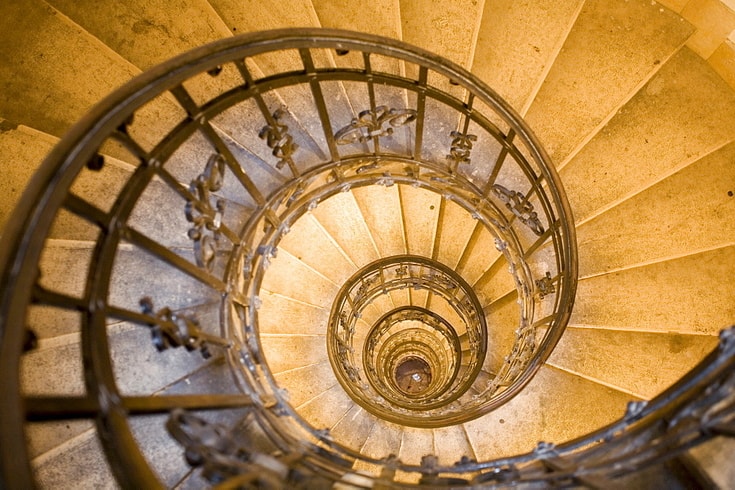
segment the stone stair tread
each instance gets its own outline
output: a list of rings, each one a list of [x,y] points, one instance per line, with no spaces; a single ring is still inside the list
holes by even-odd
[[[120,488],[115,481],[106,460],[103,456],[102,448],[94,431],[90,431],[78,437],[68,446],[64,447],[64,451],[59,451],[40,459],[36,459],[33,463],[37,484],[43,489],[65,488],[94,489],[115,489]],[[77,464],[78,461],[84,461],[83,465]]]
[[[313,213],[321,225],[358,267],[362,267],[378,259],[379,255],[369,230],[363,218],[354,196],[351,192],[338,194],[320,203]]]
[[[261,289],[259,297],[262,302],[259,312],[259,324],[261,333],[268,334],[300,334],[317,335],[325,333],[329,315],[329,311],[323,308],[298,301],[282,295]]]
[[[129,61],[144,70],[163,62],[177,55],[231,34],[227,27],[217,15],[206,0],[194,0],[182,5],[176,10],[179,17],[171,16],[170,6],[164,3],[143,1],[109,2],[99,6],[107,11],[103,17],[97,10],[87,8],[84,4],[67,0],[48,0],[50,4]],[[185,23],[178,19],[186,19]]]
[[[397,455],[400,449],[402,434],[403,430],[401,426],[388,422],[379,419],[374,425],[360,451],[361,453],[370,458],[374,458],[379,459],[386,458],[390,455]],[[360,464],[353,466],[357,469],[360,469]]]
[[[554,354],[527,388],[509,403],[464,425],[419,430],[379,420],[354,403],[337,382],[326,354],[326,326],[333,296],[351,273],[378,258],[410,252],[435,258],[462,273],[482,294],[490,332],[487,371],[497,372],[513,340],[520,314],[513,281],[488,231],[473,234],[477,224],[461,206],[428,191],[404,185],[357,187],[321,203],[285,236],[265,276],[258,315],[260,340],[271,374],[303,417],[318,429],[329,428],[334,440],[376,459],[396,455],[405,463],[419,464],[424,454],[437,454],[441,464],[511,455],[532,450],[540,438],[559,443],[618,419],[631,399],[652,397],[697,363],[716,343],[715,332],[732,321],[734,288],[727,280],[735,270],[735,248],[730,241],[731,193],[735,94],[704,61],[683,45],[694,29],[677,15],[648,0],[626,0],[625,4],[572,0],[551,7],[547,0],[460,2],[378,0],[360,9],[347,9],[332,0],[299,1],[248,13],[234,0],[196,0],[187,4],[192,22],[181,23],[157,2],[107,5],[116,22],[69,0],[29,0],[21,13],[15,6],[5,7],[17,25],[7,25],[0,69],[0,116],[29,126],[0,121],[0,151],[9,148],[13,167],[40,160],[61,133],[102,95],[147,67],[204,42],[253,30],[298,25],[355,28],[406,40],[474,69],[523,111],[559,165],[578,223],[581,275],[573,320]],[[144,326],[122,323],[107,326],[117,382],[122,394],[239,393],[228,365],[179,348],[157,353]],[[167,307],[195,315],[209,332],[218,335],[218,292],[132,243],[122,243],[114,262],[109,304],[138,312],[141,296],[152,295],[156,309]],[[84,421],[28,424],[30,449],[41,487],[115,488],[94,428]],[[40,348],[25,355],[21,367],[25,391],[35,394],[82,394],[84,390],[79,343],[80,313],[34,305],[29,322],[40,335]],[[57,220],[40,265],[42,286],[82,298],[98,228],[65,211]],[[247,103],[211,124],[266,197],[292,176],[257,134],[266,122],[256,104]],[[129,226],[193,262],[183,199],[157,177],[147,188],[129,220]],[[305,85],[262,94],[269,109],[284,109],[285,121],[298,144],[300,171],[330,159],[311,90]],[[164,415],[132,417],[134,433],[166,487],[195,488],[207,483],[183,461],[183,449],[166,435]],[[129,154],[112,150],[101,173],[85,171],[72,189],[107,211],[118,191],[138,162]],[[187,115],[168,93],[158,98],[154,108],[137,115],[129,133],[149,150]],[[215,149],[199,132],[163,166],[184,186],[198,175]],[[428,305],[457,324],[452,308],[421,291],[399,290],[380,297],[357,325],[366,331],[382,312],[403,305]],[[329,132],[344,125],[370,102],[349,83],[324,82],[325,98],[338,102]],[[258,205],[229,175],[218,196],[227,200],[226,224],[238,230]],[[242,81],[231,65],[219,77],[203,77],[185,86],[198,103]],[[296,51],[275,58],[255,57],[246,61],[255,79],[267,75],[279,65],[303,69]],[[316,66],[362,66],[359,57],[314,49]],[[439,106],[424,128],[450,133],[458,115]],[[450,142],[441,136],[427,142],[426,160],[444,164]],[[393,104],[415,103],[415,95],[378,88],[379,97]],[[245,419],[242,409],[206,413],[229,426]],[[416,69],[375,56],[374,68],[398,74]],[[462,99],[465,93],[433,74],[429,80]],[[17,199],[17,192],[0,204],[0,233],[8,210]],[[399,129],[390,148],[401,148],[411,142]],[[24,187],[29,175],[13,172],[11,187]],[[40,380],[39,371],[63,371],[63,378]],[[376,466],[358,462],[354,468],[375,474]]]
[[[707,63],[687,48],[683,48],[673,56],[639,92],[629,100],[605,126],[560,172],[577,221],[584,221],[601,208],[642,190],[674,171],[733,140],[735,125],[735,95],[732,90]],[[708,173],[701,173],[705,179]]]
[[[664,333],[672,332],[715,335],[723,328],[731,324],[735,313],[731,299],[735,296],[734,284],[730,279],[735,271],[735,245],[721,248],[583,279],[578,284],[576,303],[570,324],[656,331]]]
[[[334,384],[319,395],[306,402],[297,408],[300,415],[316,429],[329,429],[342,419],[355,404],[339,384]]]
[[[427,191],[413,186],[402,185],[398,188],[401,201],[401,208],[403,212],[404,226],[406,237],[406,249],[409,254],[431,257],[432,255],[441,198],[439,194]]]
[[[0,70],[3,87],[0,98],[0,114],[5,118],[26,125],[55,136],[60,136],[90,107],[113,89],[139,73],[138,70],[77,25],[60,15],[49,5],[39,0],[32,0],[21,4],[10,4],[4,8],[4,18],[13,20],[4,24],[3,37],[6,41],[1,55],[3,60]],[[71,52],[75,53],[74,58],[66,55]],[[86,61],[80,65],[80,58]]]
[[[151,297],[155,312],[165,307],[175,310],[216,302],[219,298],[218,292],[207,284],[164,262],[142,248],[123,243],[117,250],[112,268],[110,289],[107,300],[108,304],[131,311],[141,312],[140,301],[143,297]],[[194,257],[190,250],[178,250],[180,255],[194,264]],[[63,264],[73,263],[78,268],[81,261],[70,262],[67,258]],[[73,253],[80,254],[79,250]],[[145,271],[144,275],[139,271]]]
[[[148,395],[177,382],[191,373],[207,365],[207,361],[198,350],[188,351],[184,347],[170,348],[159,352],[151,341],[149,327],[123,323],[108,328],[111,354],[117,384],[120,391],[126,395]],[[213,335],[217,335],[218,329],[217,314],[209,309],[202,311],[192,309],[178,312],[181,314],[191,314],[199,320],[202,330]],[[223,349],[215,346],[209,349],[213,356],[222,354]]]
[[[276,258],[272,259],[267,273],[264,277],[263,287],[268,290],[318,307],[329,308],[332,300],[336,295],[339,286],[305,264],[296,257],[283,250],[279,250]]]
[[[397,455],[404,464],[421,465],[421,458],[425,455],[434,454],[435,438],[433,430],[410,427],[403,427],[402,438],[400,448]]]
[[[339,440],[342,444],[357,450],[364,444],[373,426],[378,419],[357,405],[354,405],[341,420],[336,423],[330,430],[331,435],[334,440]]]
[[[674,333],[668,333],[625,331],[597,328],[580,328],[568,326],[564,335],[547,362],[552,365],[589,378],[598,380],[609,386],[631,393],[640,398],[651,399],[675,382],[690,370],[718,345],[718,337],[713,335],[690,335]]]
[[[11,121],[0,118],[0,152],[3,156],[3,178],[0,182],[0,235],[1,235],[12,211],[20,198],[22,192],[30,181],[33,174],[38,168],[43,160],[57,142],[57,138],[27,126],[15,124]]]
[[[295,407],[299,407],[318,397],[326,391],[338,385],[330,363],[326,358],[318,362],[278,373],[274,376],[279,386],[288,392],[288,400],[291,405]]]
[[[581,251],[579,264],[581,277],[588,276],[635,265],[658,261],[731,245],[735,230],[732,220],[728,219],[735,211],[735,198],[729,195],[734,192],[735,168],[731,163],[735,157],[735,143],[729,143],[718,150],[698,160],[596,217],[580,225],[577,230],[578,243]]]
[[[482,14],[483,2],[460,1],[449,4],[435,0],[413,1],[402,0],[400,4],[401,26],[402,40],[409,43],[438,54],[466,68],[471,65],[473,50],[467,46],[473,46],[477,36],[477,31]],[[441,29],[443,34],[439,36],[435,35],[436,29]],[[432,11],[435,15],[426,15]]]
[[[339,285],[344,284],[351,275],[356,271],[355,267],[331,238],[327,234],[312,215],[307,214],[295,223],[279,245],[281,249],[286,250],[295,257],[334,282]]]
[[[333,0],[315,0],[311,2],[322,27],[362,31],[393,38],[400,38],[401,28],[398,22],[400,18],[400,3],[390,0],[378,0],[362,6],[358,9],[346,9],[341,2]],[[365,23],[364,19],[370,19],[370,23]]]
[[[432,258],[452,268],[454,268],[458,263],[475,226],[475,221],[471,217],[463,208],[451,201],[442,200],[443,208],[440,212],[440,220],[438,226],[438,236],[435,240],[434,245],[434,254]]]
[[[353,194],[367,226],[377,247],[379,255],[383,257],[405,254],[406,248],[402,209],[397,185],[387,187],[372,185],[370,186],[356,188],[352,190]]]
[[[319,363],[327,359],[325,335],[262,335],[261,340],[262,350],[268,365],[275,375],[285,371]]]
[[[647,0],[632,0],[623,4],[603,2],[586,2],[526,116],[526,120],[536,132],[554,161],[559,164],[612,112],[625,102],[649,76],[679,48],[693,32],[693,28],[677,15]]]
[[[438,458],[441,465],[451,465],[458,462],[464,455],[471,459],[476,457],[475,452],[470,442],[464,425],[455,425],[434,429],[434,453]]]
[[[471,71],[496,91],[519,112],[523,112],[554,60],[576,17],[584,2],[579,0],[551,1],[546,0],[519,2],[504,0],[486,0],[476,47],[476,54]]]
[[[540,440],[558,444],[589,432],[620,418],[625,412],[627,402],[635,399],[629,395],[560,370],[544,365],[525,389],[509,402],[484,416],[464,424],[466,430],[477,457],[483,460],[528,452],[534,449]],[[574,417],[561,417],[568,413],[575,413]]]

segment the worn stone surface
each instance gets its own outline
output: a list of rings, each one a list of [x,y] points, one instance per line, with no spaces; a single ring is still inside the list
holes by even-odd
[[[587,1],[527,114],[527,121],[536,132],[557,166],[613,111],[626,101],[650,75],[678,49],[692,32],[692,28],[672,13],[647,0],[632,0],[627,2]]]
[[[501,409],[463,426],[424,431],[380,422],[352,403],[335,380],[326,356],[324,330],[332,298],[348,272],[390,253],[435,254],[474,282],[482,276],[497,254],[486,232],[468,253],[466,246],[476,222],[463,210],[445,201],[439,237],[434,248],[440,197],[406,186],[343,193],[323,203],[287,237],[266,275],[259,313],[264,352],[279,384],[291,393],[291,401],[317,426],[331,427],[335,440],[379,458],[393,453],[410,463],[433,451],[447,465],[464,455],[481,459],[531,450],[539,439],[562,441],[596,428],[620,415],[631,396],[595,383],[595,379],[648,398],[685,371],[713,344],[713,334],[733,318],[731,278],[735,261],[728,218],[731,214],[733,144],[707,155],[733,139],[733,97],[729,88],[687,48],[682,50],[561,170],[579,221],[582,279],[573,323],[597,328],[570,327],[551,362],[590,379],[547,366],[520,396]],[[64,0],[48,0],[65,14],[35,0],[3,7],[0,59],[0,115],[57,136],[100,96],[137,73],[135,65],[147,66],[208,39],[265,28],[318,25],[353,28],[404,39],[436,51],[463,65],[473,61],[481,77],[493,78],[517,107],[526,105],[571,24],[579,4],[574,0],[551,9],[547,1],[438,3],[388,0],[349,10],[330,0],[290,3],[268,9],[229,0],[196,1],[185,6],[189,24],[171,20],[169,3],[106,5],[118,21],[110,29],[95,10]],[[560,162],[683,43],[693,28],[647,0],[622,2],[588,1],[528,116]],[[198,353],[177,349],[156,353],[145,326],[119,325],[110,327],[115,369],[124,392],[192,393],[192,387],[230,393],[235,385],[222,372],[210,372]],[[40,483],[46,488],[113,486],[89,424],[34,425],[29,436]],[[140,296],[153,295],[155,307],[185,308],[219,299],[210,289],[138,249],[125,245],[115,261],[110,302],[138,312]],[[34,393],[81,391],[81,358],[76,342],[80,315],[39,306],[30,317],[42,339],[41,348],[24,357],[24,387]],[[58,221],[53,237],[41,263],[43,285],[81,296],[94,230],[66,217]],[[257,135],[260,118],[235,110],[218,130],[266,195],[289,175],[273,169],[274,159]],[[140,229],[192,260],[180,198],[174,199],[157,181],[135,212]],[[489,364],[503,360],[518,322],[518,309],[509,275],[497,265],[483,285],[491,334]],[[323,136],[309,119],[314,107],[306,90],[266,94],[269,107],[289,103],[289,124],[302,143],[304,168],[325,160]],[[173,486],[186,474],[180,448],[167,439],[159,416],[138,420],[133,427],[166,484]],[[39,161],[54,138],[26,127],[0,123],[0,147],[13,162]],[[164,96],[153,110],[139,116],[130,132],[150,149],[184,114]],[[133,168],[120,164],[78,179],[76,190],[109,210],[110,199]],[[213,148],[195,140],[165,165],[184,186],[198,174]],[[324,91],[341,104],[334,124],[347,123],[363,99],[336,83]],[[445,163],[448,131],[456,121],[439,116],[427,126],[441,131],[426,157]],[[228,84],[242,83],[225,68],[220,79],[186,85],[199,102]],[[382,310],[412,301],[425,305],[425,294],[403,292],[380,299]],[[14,164],[7,203],[15,201],[31,170]],[[236,187],[226,187],[221,195],[242,205],[242,218],[255,204]],[[248,61],[256,77],[273,71],[278,64],[265,58]],[[319,66],[350,66],[351,60],[315,52]],[[730,62],[720,43],[710,58],[718,74]],[[196,471],[180,485],[191,489],[205,484]],[[372,307],[360,325],[364,330],[382,311]],[[711,42],[712,32],[689,41],[693,49]],[[63,380],[41,380],[40,371],[63,372]],[[375,59],[375,65],[397,74],[400,68]],[[281,66],[300,66],[291,52]],[[218,327],[215,308],[210,308],[209,327]],[[384,93],[387,100],[400,100],[402,93]],[[224,123],[240,120],[235,132]],[[507,48],[485,57],[485,50]],[[482,156],[492,163],[494,150]]]
[[[729,40],[726,40],[717,47],[711,56],[707,60],[710,65],[726,82],[733,89],[735,89],[735,43]]]
[[[702,358],[717,346],[719,337],[712,335],[688,335],[609,330],[600,328],[593,329],[568,327],[548,362],[553,365],[605,383],[645,399],[651,399],[676,381],[700,362]]]
[[[631,396],[554,368],[542,367],[538,374],[520,394],[509,402],[486,416],[464,424],[478,459],[488,459],[532,451],[539,441],[561,443],[600,427],[622,416],[625,412],[625,407]],[[561,416],[566,414],[574,416]]]
[[[295,27],[318,27],[318,20],[311,2],[302,0],[298,1],[276,1],[269,4],[265,7],[256,0],[241,1],[237,0],[209,0],[209,3],[234,34],[242,34],[247,32],[272,29]]]
[[[408,427],[403,427],[402,439],[400,449],[397,455],[404,463],[417,465],[421,463],[421,456],[434,453],[435,438],[432,430],[423,429]],[[444,440],[440,441],[443,445]]]
[[[400,448],[402,436],[402,430],[401,426],[380,420],[376,423],[370,432],[361,450],[363,454],[369,457],[378,459],[387,457],[391,454],[398,454]]]
[[[375,260],[379,257],[374,241],[352,193],[340,193],[320,203],[313,213],[319,222],[347,254],[358,267],[362,267]]]
[[[261,339],[262,351],[271,370],[274,374],[319,363],[327,359],[325,335],[262,335]]]
[[[341,250],[320,225],[313,215],[307,214],[294,223],[289,232],[278,246],[287,251],[292,255],[340,286],[357,270],[346,256],[345,252]]]
[[[689,453],[697,463],[701,465],[708,475],[721,488],[732,488],[735,483],[735,470],[730,463],[732,454],[735,449],[735,442],[732,438],[722,437],[718,437],[703,445],[693,448]]]
[[[731,144],[707,156],[578,227],[577,236],[580,252],[580,275],[583,277],[650,261],[658,261],[732,244],[735,233],[735,225],[730,218],[735,210],[735,168],[732,163],[735,156],[735,144]]]
[[[732,140],[735,133],[735,95],[727,85],[704,61],[685,47],[672,58],[640,92],[634,96],[560,173],[577,222],[594,215],[596,211],[619,201],[655,183],[663,176]],[[708,171],[697,177],[707,178]]]
[[[719,249],[593,277],[579,282],[576,301],[571,320],[571,324],[666,332],[694,333],[712,335],[731,324],[735,315],[735,305],[732,300],[735,296],[735,284],[731,279],[735,273],[735,245]]]
[[[160,481],[169,488],[173,487],[186,476],[191,469],[184,456],[184,448],[170,436],[166,428],[166,422],[169,418],[169,414],[160,414],[134,417],[130,422],[131,430],[135,439],[141,448],[144,456],[157,475]]]
[[[264,276],[263,287],[270,291],[277,292],[283,295],[318,307],[329,308],[332,300],[336,297],[339,286],[312,269],[284,250],[279,250],[277,257],[273,259]]]
[[[473,244],[468,244],[469,250],[464,252],[463,257],[458,266],[458,271],[469,284],[473,285],[499,260],[500,252],[496,249],[494,237],[483,225],[477,224],[482,228]]]
[[[25,126],[20,126],[10,121],[0,119],[0,153],[2,160],[0,164],[3,171],[3,177],[0,181],[0,237],[12,212],[35,171],[40,165],[43,159],[58,140],[53,137]]]
[[[464,67],[468,67],[471,62],[473,51],[472,47],[476,38],[484,2],[465,0],[448,3],[437,0],[400,0],[402,37],[405,41],[440,55]]]
[[[519,112],[525,109],[527,104],[554,60],[576,17],[577,13],[584,2],[579,0],[554,1],[550,0],[487,0],[479,30],[475,55],[471,71],[496,91]]]
[[[46,348],[39,348],[22,356],[19,368],[21,386],[24,393],[34,395],[82,395],[85,391],[83,375],[82,356],[77,336],[72,334],[67,338],[58,339],[57,345]],[[49,373],[58,373],[61,375],[49,376]]]
[[[295,407],[299,407],[307,403],[321,395],[325,391],[338,384],[332,370],[331,364],[326,358],[315,364],[311,364],[282,372],[276,375],[275,378],[279,386],[287,390],[290,404]]]
[[[71,441],[63,450],[50,453],[41,458],[34,460],[33,465],[36,480],[41,488],[64,488],[73,484],[76,488],[93,489],[116,489],[120,487],[116,484],[110,469],[103,455],[102,448],[95,433],[91,431]],[[84,464],[78,464],[81,460]]]
[[[332,427],[331,432],[332,437],[340,441],[346,446],[358,450],[362,447],[374,425],[378,419],[357,405],[353,405],[346,415]]]
[[[145,295],[152,299],[155,311],[167,307],[174,310],[206,304],[217,303],[219,295],[214,289],[178,269],[163,262],[140,248],[124,245],[118,248],[112,267],[110,290],[108,297],[108,304],[140,312],[140,301]],[[194,264],[193,255],[189,249],[180,252]]]
[[[321,394],[305,403],[297,408],[299,412],[311,425],[317,429],[331,428],[342,419],[354,404],[352,400],[345,392],[339,384],[335,384],[327,389]]]
[[[204,366],[207,362],[198,350],[188,351],[183,347],[171,348],[159,352],[151,340],[151,335],[148,327],[128,324],[122,324],[108,328],[110,332],[110,355],[112,360],[116,382],[121,392],[126,395],[149,395],[180,380],[196,370]],[[208,333],[212,333],[212,319],[216,319],[216,311],[206,316],[200,315],[200,320]],[[211,354],[216,355],[222,352],[218,347],[211,347]]]
[[[262,302],[262,307],[258,310],[260,333],[285,334],[289,333],[300,334],[325,334],[329,314],[329,310],[297,301],[282,295],[261,289],[259,296]]]
[[[462,456],[475,457],[475,453],[471,446],[463,426],[448,426],[450,427],[437,428],[433,430],[434,436],[434,452],[438,457],[441,464],[450,465],[455,463],[460,460]]]
[[[9,120],[32,127],[58,137],[88,109],[106,94],[137,74],[139,70],[123,59],[77,25],[72,23],[47,4],[39,0],[31,0],[24,2],[9,2],[3,6],[2,24],[3,42],[0,51],[0,114]]]
[[[402,212],[397,185],[388,187],[376,186],[370,186],[355,188],[352,192],[361,211],[366,224],[371,231],[372,236],[377,246],[379,254],[383,257],[406,254],[406,247]]]
[[[380,0],[362,4],[355,8],[350,8],[338,0],[313,0],[312,3],[317,14],[322,27],[345,29],[365,32],[397,39],[401,38],[400,14],[399,0]],[[369,23],[364,21],[370,19]]]
[[[443,199],[437,227],[437,236],[434,242],[434,250],[432,258],[454,269],[459,261],[476,223],[469,212],[463,208],[449,200]]]
[[[50,4],[123,57],[142,69],[146,69],[169,59],[176,55],[220,38],[231,36],[230,32],[206,0],[178,0],[171,2],[137,0],[124,2],[104,1],[96,4],[94,9],[90,9],[88,4],[66,0],[48,0]],[[171,16],[172,11],[176,12],[178,16]],[[181,22],[180,19],[186,18],[186,22]]]
[[[402,185],[399,189],[405,225],[407,248],[408,253],[431,258],[441,198],[438,194],[410,186]]]

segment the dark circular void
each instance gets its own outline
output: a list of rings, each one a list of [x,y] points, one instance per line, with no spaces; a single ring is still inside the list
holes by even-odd
[[[424,392],[428,388],[431,383],[432,377],[431,366],[424,360],[417,357],[409,357],[397,366],[395,372],[395,379],[397,387],[404,393],[408,395],[418,395]]]

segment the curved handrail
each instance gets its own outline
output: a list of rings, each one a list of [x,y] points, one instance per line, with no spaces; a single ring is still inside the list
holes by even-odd
[[[57,400],[68,413],[93,414],[115,475],[124,486],[153,487],[157,479],[138,449],[125,417],[132,408],[139,411],[138,400],[122,393],[116,384],[105,328],[110,318],[129,321],[151,329],[165,348],[183,346],[207,352],[206,345],[222,345],[235,366],[246,366],[238,376],[248,394],[241,402],[266,408],[272,391],[261,378],[270,376],[262,361],[257,338],[257,299],[265,267],[288,224],[311,205],[348,186],[397,182],[444,191],[486,225],[504,236],[499,246],[526,285],[518,289],[527,301],[523,315],[532,318],[537,286],[521,258],[547,245],[555,249],[554,314],[545,319],[550,329],[542,344],[523,360],[524,373],[497,398],[499,404],[517,394],[549,355],[569,319],[576,285],[576,249],[571,212],[553,165],[524,122],[493,91],[462,68],[432,54],[389,39],[340,31],[306,29],[274,31],[223,40],[184,54],[130,81],[93,108],[53,150],[29,185],[6,229],[0,248],[0,370],[6,374],[7,395],[0,409],[0,433],[5,441],[23,440],[23,420],[34,407],[52,417],[64,417],[65,411],[46,411],[42,398],[22,397],[18,374],[28,309],[38,303],[82,313],[82,347],[87,395]],[[247,100],[263,101],[262,94],[296,84],[309,85],[316,97],[321,82],[359,80],[371,87],[374,80],[412,93],[418,109],[389,109],[376,105],[341,129],[324,131],[328,155],[320,168],[298,170],[279,121],[282,113],[262,111],[267,123],[260,133],[279,160],[276,170],[290,171],[295,177],[272,193],[261,192],[244,171],[209,121],[236,103]],[[108,303],[115,259],[123,241],[147,250],[168,266],[198,280],[219,297],[223,334],[236,333],[231,341],[203,331],[193,317],[172,312],[167,306],[141,300],[140,311]],[[46,290],[38,281],[38,265],[57,213],[62,209],[84,219],[98,231],[84,290],[79,297]],[[209,197],[219,189],[205,169],[187,188],[168,171],[167,163],[188,137],[202,131],[215,148],[213,168],[227,168],[227,180],[237,180],[259,209],[238,227],[220,223]],[[192,249],[201,248],[196,261],[186,261],[127,223],[142,192],[158,178],[185,199]],[[414,146],[403,155],[379,150],[380,124],[392,127],[423,124],[423,104],[433,100],[453,110],[465,126],[447,141],[448,163],[421,154],[423,130],[412,133]],[[510,189],[489,178],[482,187],[463,174],[470,124],[475,125],[518,164],[530,187],[522,192]],[[69,192],[82,169],[97,170],[107,150],[125,155],[137,165],[110,210],[104,210]],[[135,113],[164,94],[186,115],[150,146],[141,144]],[[243,60],[269,51],[294,50],[301,55],[304,68],[255,79]],[[183,84],[206,72],[215,78],[224,64],[237,69],[242,83],[199,104]],[[26,453],[0,443],[0,469],[3,480],[22,487],[30,486],[30,465]],[[362,68],[314,66],[313,50],[362,51],[367,64]],[[222,235],[233,247],[221,253],[228,258],[221,277],[211,274],[211,257],[198,237],[205,229]],[[415,78],[370,70],[369,56],[387,56],[419,68]],[[467,92],[467,99],[458,98],[429,81],[431,73]],[[502,130],[472,104],[482,102],[507,128]],[[356,145],[361,139],[373,149],[340,153],[336,144]],[[336,172],[335,180],[320,188],[312,178]],[[321,98],[315,98],[322,123],[329,119]],[[519,351],[527,346],[527,338],[518,338]]]

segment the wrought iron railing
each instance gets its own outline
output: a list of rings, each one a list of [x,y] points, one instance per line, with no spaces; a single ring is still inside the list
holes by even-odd
[[[478,415],[516,396],[548,357],[569,319],[576,285],[576,251],[571,214],[556,173],[528,128],[508,105],[463,69],[431,54],[389,39],[338,31],[298,30],[270,32],[224,40],[177,58],[133,80],[99,104],[56,147],[30,185],[2,238],[0,287],[0,371],[4,376],[4,396],[0,408],[0,465],[3,484],[15,488],[32,487],[32,470],[24,444],[26,427],[36,421],[87,420],[98,438],[113,473],[123,487],[156,488],[161,483],[132,426],[142,415],[167,414],[169,434],[186,447],[187,460],[214,482],[232,478],[229,484],[300,484],[313,487],[339,481],[367,487],[378,481],[407,486],[401,475],[420,475],[422,485],[459,485],[538,481],[588,482],[594,476],[615,477],[623,460],[640,467],[727,427],[732,413],[732,333],[725,334],[721,349],[678,385],[646,406],[636,406],[626,419],[588,438],[555,448],[544,444],[534,453],[500,461],[460,461],[457,466],[443,467],[429,454],[422,465],[407,465],[394,458],[374,459],[333,441],[328,432],[308,425],[288,402],[265,362],[259,331],[260,288],[280,242],[297,219],[333,195],[366,185],[412,186],[442,195],[445,203],[461,206],[477,220],[470,242],[489,232],[499,252],[472,287],[477,291],[493,279],[491,271],[509,268],[514,288],[484,301],[487,316],[501,303],[518,302],[513,324],[493,326],[508,329],[510,341],[496,350],[507,354],[487,367],[495,374],[491,397],[473,411]],[[39,376],[30,360],[34,336],[42,343],[59,322],[77,360],[80,384],[61,391],[49,380],[28,386],[28,376]],[[225,359],[240,390],[236,393],[213,391],[209,383],[191,387],[187,394],[166,393],[166,384]],[[620,440],[623,448],[629,435],[651,434],[645,445],[656,453],[648,458],[620,450],[613,465],[606,449]],[[231,427],[210,423],[198,412],[236,409],[240,419]],[[120,343],[122,337],[135,349],[160,351],[135,364],[133,371],[149,374],[136,378]],[[58,268],[59,250],[71,250],[76,269]],[[684,413],[697,421],[697,436],[684,440],[694,428],[669,415]],[[359,461],[369,474],[360,476],[351,469]],[[180,364],[187,368],[177,375],[168,371]]]
[[[363,408],[383,419],[405,425],[432,427],[458,423],[484,414],[478,408],[489,401],[494,393],[487,390],[483,379],[477,377],[483,365],[488,344],[487,326],[481,304],[470,285],[451,269],[425,257],[401,255],[381,259],[362,268],[346,281],[334,301],[327,330],[327,350],[335,373],[344,390]],[[392,291],[405,289],[411,291],[424,290],[438,301],[442,301],[457,315],[452,325],[446,319],[414,305],[408,305],[388,311],[373,325],[362,328],[358,322],[366,309],[374,303],[375,299]],[[394,380],[397,363],[404,357],[413,355],[425,360],[432,374],[433,383],[424,390],[422,397],[410,396],[396,389]],[[460,403],[453,403],[472,388],[486,396],[468,397]],[[460,346],[460,336],[467,340],[464,348]]]

